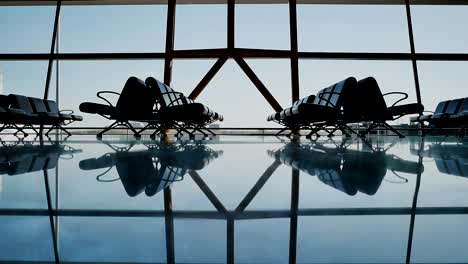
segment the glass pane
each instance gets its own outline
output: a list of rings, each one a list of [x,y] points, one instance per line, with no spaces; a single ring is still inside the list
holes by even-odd
[[[60,51],[72,53],[99,52],[155,52],[164,51],[165,47],[165,40],[167,8],[166,5],[122,5],[120,6],[65,6],[62,8],[60,24]]]
[[[0,261],[7,263],[10,263],[18,261],[50,261],[50,263],[54,262],[54,253],[51,229],[49,218],[44,216],[39,217],[23,216],[0,216],[0,232],[2,235],[0,238]]]
[[[55,6],[28,6],[22,7],[2,6],[0,9],[0,34],[2,41],[0,41],[0,53],[49,53],[51,48],[52,36],[55,14]]]
[[[226,259],[226,221],[201,219],[203,220],[194,219],[190,220],[174,220],[175,244],[175,257],[177,263],[224,263]]]
[[[166,248],[164,218],[141,218],[109,217],[59,217],[60,226],[59,239],[60,256],[62,261],[79,262],[106,262],[159,263],[166,262]]]
[[[405,5],[399,5],[392,6],[384,5],[298,5],[298,43],[300,51],[341,52],[409,52],[409,44]]]
[[[287,263],[289,254],[289,219],[269,219],[265,220],[247,220],[235,221],[234,234],[235,241],[234,245],[235,249],[235,261],[241,263]]]
[[[176,50],[187,49],[221,48],[227,48],[227,6],[222,4],[217,5],[177,5],[175,28],[175,40],[174,45]]]
[[[404,263],[406,255],[408,232],[410,220],[409,216],[320,216],[318,217],[299,217],[298,224],[297,261],[303,263]]]
[[[289,6],[284,4],[268,5],[253,5],[247,4],[245,5],[237,5],[235,10],[236,14],[236,25],[235,29],[236,33],[236,47],[241,48],[279,49],[286,50],[290,48],[289,25]]]
[[[452,215],[430,216],[421,215],[423,216],[417,216],[415,221],[414,240],[411,261],[415,263],[456,263],[465,262],[468,257],[468,253],[465,246],[468,241],[467,215]]]
[[[468,52],[468,39],[465,26],[468,21],[468,7],[463,5],[451,6],[443,6],[439,5],[435,6],[425,5],[427,6],[412,6],[412,16],[416,50],[418,52],[453,53],[464,53]]]

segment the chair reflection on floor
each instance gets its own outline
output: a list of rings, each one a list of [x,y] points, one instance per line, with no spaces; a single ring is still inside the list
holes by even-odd
[[[396,173],[401,172],[413,174],[422,173],[423,167],[416,162],[403,160],[393,155],[389,155],[382,151],[361,151],[338,148],[327,148],[320,144],[312,145],[297,144],[291,143],[275,151],[267,151],[270,155],[284,164],[313,176],[317,176],[320,181],[336,189],[349,195],[354,195],[360,192],[369,195],[374,195],[378,190],[387,173],[387,169],[391,171],[399,178],[398,182],[407,182],[407,180]]]
[[[36,145],[25,143],[14,145],[5,145],[0,147],[0,175],[17,175],[51,169],[55,168],[57,166],[59,158],[64,155],[73,155],[73,154],[82,151],[61,144]]]
[[[171,185],[174,182],[181,181],[186,173],[190,171],[202,170],[206,166],[213,160],[221,155],[222,151],[215,151],[204,145],[198,144],[155,144],[153,143],[144,150],[140,150],[130,151],[131,147],[118,149],[114,148],[115,152],[102,155],[101,157],[88,159],[80,161],[79,166],[81,170],[94,170],[108,168],[105,172],[98,175],[97,180],[103,182],[115,181],[120,179],[127,194],[132,197],[136,196],[144,191],[146,195],[150,197]],[[107,180],[103,176],[109,172],[115,166],[119,178]]]
[[[437,168],[439,172],[446,174],[457,176],[468,177],[468,144],[441,144],[435,143],[430,145],[427,149],[419,150],[415,148],[411,148],[411,153],[417,155],[422,155],[420,156],[434,159]]]

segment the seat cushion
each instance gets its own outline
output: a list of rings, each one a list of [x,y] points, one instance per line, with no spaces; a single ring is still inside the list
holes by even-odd
[[[223,121],[223,117],[209,108],[200,103],[190,103],[192,104],[179,105],[168,107],[163,108],[160,112],[161,118],[174,120],[181,121],[203,120],[206,119],[214,119],[219,121]]]
[[[420,116],[419,119],[421,121],[427,121],[431,119],[432,117],[432,115],[422,115],[424,116]]]
[[[116,110],[115,107],[108,105],[101,104],[88,102],[83,102],[85,103],[81,103],[79,107],[80,111],[87,113],[93,114],[110,115],[112,115],[111,116],[116,114]]]
[[[397,106],[388,107],[387,109],[387,113],[392,116],[396,116],[412,114],[416,114],[421,112],[424,111],[424,108],[422,104],[416,103],[411,103],[413,104],[395,105]]]
[[[73,118],[74,117],[70,114],[63,114],[61,113],[59,114],[62,119],[67,120],[72,120]]]
[[[436,114],[432,115],[431,120],[437,120],[446,119],[450,117],[450,114],[442,113],[440,114]]]
[[[274,116],[275,120],[293,121],[302,121],[300,120],[311,122],[326,121],[336,116],[336,114],[333,107],[323,105],[304,103],[305,104],[300,104],[296,106],[285,109]]]

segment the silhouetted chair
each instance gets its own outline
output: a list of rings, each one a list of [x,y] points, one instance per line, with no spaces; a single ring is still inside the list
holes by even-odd
[[[121,93],[110,91],[102,91],[97,93],[97,97],[105,101],[108,104],[102,104],[87,102],[80,104],[80,111],[87,113],[100,115],[109,120],[115,120],[115,122],[96,135],[101,138],[104,133],[114,128],[121,126],[125,127],[131,130],[136,137],[140,137],[140,133],[134,128],[130,121],[136,121],[145,122],[158,120],[158,116],[153,110],[155,104],[156,98],[153,90],[146,86],[143,81],[135,77],[130,77],[126,82]],[[104,94],[113,94],[119,96],[115,106],[108,100],[102,96]]]
[[[186,97],[181,93],[175,91],[163,83],[152,77],[148,77],[145,82],[149,88],[154,89],[157,99],[158,112],[163,123],[167,126],[155,131],[152,136],[156,133],[163,133],[165,129],[174,128],[177,130],[177,135],[184,131],[193,137],[193,134],[196,130],[205,136],[209,135],[204,131],[206,131],[214,135],[216,134],[207,128],[207,126],[212,123],[218,121],[223,121],[223,116],[215,112],[206,106],[191,99]]]
[[[268,117],[267,121],[274,121],[288,128],[294,134],[298,134],[299,130],[303,128],[308,128],[312,130],[306,137],[314,135],[320,136],[318,132],[328,126],[334,127],[329,133],[330,137],[337,129],[347,136],[351,136],[347,131],[355,133],[352,129],[347,126],[345,122],[341,122],[343,115],[347,110],[347,103],[350,99],[349,97],[356,86],[357,82],[355,78],[351,77],[344,80],[319,91],[316,96],[309,96],[295,102],[292,107],[283,110]]]
[[[24,132],[22,127],[18,126],[18,124],[23,124],[28,120],[28,116],[25,111],[19,109],[11,108],[10,103],[9,97],[4,95],[0,95],[0,123],[4,125],[0,129],[0,133],[6,129],[12,129],[16,130],[14,134],[23,133],[26,137],[28,134]]]
[[[44,134],[48,135],[54,129],[59,129],[70,135],[71,134],[61,126],[76,121],[81,121],[83,117],[76,116],[68,118],[68,115],[62,115],[58,112],[53,112],[48,109],[47,105],[52,103],[57,104],[50,100],[45,100],[32,97],[28,97],[21,95],[11,94],[7,97],[2,95],[0,100],[3,107],[0,116],[5,126],[0,131],[6,128],[13,128],[17,130],[16,134],[21,131],[26,137],[28,134],[24,132],[24,129],[29,128],[34,130],[38,134],[39,132],[32,126],[37,125],[49,125],[52,127]],[[21,128],[17,126],[18,124],[25,126]]]
[[[459,135],[463,136],[465,131],[468,124],[468,98],[462,98],[446,101],[440,102],[437,107],[434,113],[429,115],[424,115],[417,117],[412,118],[411,122],[427,123],[429,126],[429,128],[445,128],[449,127],[454,128],[460,127]]]
[[[352,121],[367,122],[372,122],[362,135],[362,136],[380,127],[390,130],[400,137],[404,137],[401,133],[388,124],[387,121],[393,121],[406,115],[422,113],[424,110],[424,105],[417,103],[398,105],[398,103],[408,98],[408,94],[403,92],[391,92],[382,94],[377,82],[372,76],[367,78],[363,79],[358,82],[356,92],[352,94],[356,97],[356,99],[353,104],[354,116],[349,118]],[[387,105],[384,97],[393,94],[398,94],[404,96],[395,102],[389,107]]]
[[[449,101],[445,101],[439,102],[434,112],[430,111],[423,111],[426,112],[432,113],[431,114],[416,116],[410,118],[410,121],[413,122],[424,122],[428,121],[432,118],[433,114],[441,114],[445,113],[446,109],[450,102],[450,99]]]
[[[452,121],[456,124],[457,127],[460,127],[458,134],[460,137],[464,137],[467,133],[468,129],[468,97],[466,98],[465,98],[457,114],[453,116],[451,116]]]

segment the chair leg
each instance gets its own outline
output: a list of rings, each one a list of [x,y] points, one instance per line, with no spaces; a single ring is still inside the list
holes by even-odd
[[[287,128],[289,127],[284,127],[286,128],[282,128],[280,131],[275,134],[275,136],[278,136],[283,132],[289,129]]]
[[[313,135],[315,135],[317,139],[318,138],[322,136],[318,133],[319,131],[324,129],[324,125],[323,124],[321,125],[316,125],[315,127],[311,127],[311,131],[306,137],[306,138],[311,139]]]
[[[62,131],[67,134],[67,138],[68,137],[72,135],[70,132],[60,125],[54,125],[44,134],[48,137],[51,132],[55,129],[57,129]]]
[[[375,122],[374,124],[373,122],[365,132],[364,135],[365,138],[365,135],[374,129],[378,127],[382,127],[387,129],[396,134],[400,138],[404,138],[405,136],[398,131],[387,123],[385,122]]]
[[[342,133],[346,135],[346,137],[350,138],[352,136],[345,130],[347,130],[353,134],[357,136],[360,136],[359,133],[347,125],[345,124],[339,124],[339,128],[342,132]]]
[[[211,134],[213,135],[211,136],[216,136],[216,134],[211,130],[210,129],[205,127],[204,130],[205,130]]]
[[[458,137],[463,138],[468,134],[467,131],[468,133],[468,127],[463,127],[458,131],[457,135]]]
[[[335,126],[331,131],[328,131],[327,129],[328,135],[326,136],[330,138],[334,136],[334,131],[335,133],[338,129],[339,128]]]
[[[12,124],[11,126],[15,129],[18,130],[13,134],[16,138],[19,133],[23,133],[23,134],[26,138],[29,134],[24,131],[23,128],[18,127],[16,124]]]
[[[98,138],[102,138],[103,134],[107,132],[113,128],[118,126],[119,125],[119,121],[116,121],[109,126],[100,132],[96,135]]]
[[[60,125],[56,126],[62,131],[66,133],[68,135],[66,136],[71,136],[72,134],[66,129],[62,126]]]
[[[405,138],[405,136],[398,131],[387,123],[385,122],[383,122],[382,125],[394,133],[400,137],[398,138]]]
[[[142,137],[141,136],[139,132],[127,121],[126,121],[121,124],[125,126],[133,132],[135,137],[138,138]]]
[[[161,133],[165,128],[163,126],[159,126],[159,127],[155,129],[155,130],[150,136],[151,139],[155,139],[156,135]]]

